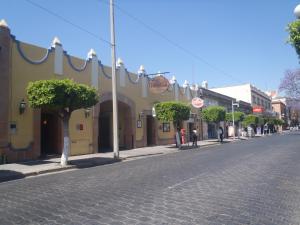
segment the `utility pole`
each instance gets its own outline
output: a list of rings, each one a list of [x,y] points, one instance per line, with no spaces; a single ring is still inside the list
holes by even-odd
[[[117,95],[116,74],[116,64],[115,43],[115,36],[114,15],[114,0],[110,0],[110,20],[111,40],[111,46],[112,66],[112,101],[113,121],[113,146],[114,158],[117,159],[119,158],[119,154],[118,127],[118,110]]]

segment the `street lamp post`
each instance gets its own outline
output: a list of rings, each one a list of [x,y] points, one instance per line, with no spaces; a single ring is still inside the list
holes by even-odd
[[[233,138],[235,141],[235,125],[234,110],[234,106],[235,106],[239,107],[239,103],[237,102],[234,103],[232,99],[232,114],[233,128]]]

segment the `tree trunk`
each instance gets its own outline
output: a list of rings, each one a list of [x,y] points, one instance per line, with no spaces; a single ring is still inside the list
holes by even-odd
[[[69,116],[65,116],[63,119],[63,132],[64,136],[63,145],[63,149],[61,159],[61,166],[66,166],[68,163],[68,159],[70,148],[69,128],[69,121],[70,117]]]

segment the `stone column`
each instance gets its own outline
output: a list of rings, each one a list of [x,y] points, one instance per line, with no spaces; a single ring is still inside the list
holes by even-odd
[[[10,94],[9,96],[11,86],[10,81],[11,83],[11,52],[12,44],[10,30],[8,26],[4,20],[1,20],[0,23],[0,82],[0,121],[0,148],[7,145],[9,141],[9,118],[10,98]]]

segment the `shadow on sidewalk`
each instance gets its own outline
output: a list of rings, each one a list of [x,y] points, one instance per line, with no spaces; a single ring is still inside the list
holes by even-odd
[[[120,162],[122,160],[120,159],[109,158],[99,157],[94,157],[92,158],[83,159],[71,160],[69,161],[69,165],[73,166],[77,168],[85,168],[98,166],[107,164],[111,164],[116,162]]]
[[[24,165],[28,166],[32,166],[43,165],[53,163],[53,161],[47,160],[34,160],[30,161],[16,162],[16,164]]]
[[[0,170],[0,183],[3,182],[9,181],[12,180],[21,179],[25,177],[25,175],[19,172],[14,171],[10,170]]]

